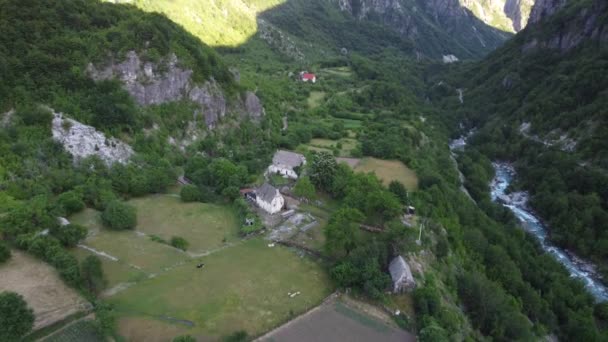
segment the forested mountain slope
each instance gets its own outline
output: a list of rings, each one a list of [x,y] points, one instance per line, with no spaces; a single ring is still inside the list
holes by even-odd
[[[491,1],[469,0],[462,3],[457,0],[442,1],[396,0],[369,1],[365,0],[315,0],[311,1],[295,0],[235,0],[216,2],[204,5],[196,1],[186,0],[172,1],[130,0],[117,2],[131,3],[147,11],[158,11],[184,26],[187,30],[213,46],[236,46],[243,43],[264,28],[264,15],[277,16],[283,13],[285,18],[292,18],[291,24],[307,31],[318,25],[325,26],[337,22],[351,20],[349,24],[353,30],[358,30],[357,26],[370,21],[384,26],[414,44],[415,49],[422,55],[434,58],[453,53],[460,58],[469,58],[480,57],[499,46],[515,32],[526,26],[533,0],[495,0]],[[314,43],[313,37],[301,37]],[[297,35],[303,31],[286,31]]]
[[[456,113],[456,121],[463,120],[470,127],[476,127],[480,130],[475,139],[478,149],[490,158],[516,161],[521,175],[518,187],[531,191],[533,207],[548,221],[553,239],[559,244],[595,261],[601,271],[606,272],[608,233],[606,226],[608,218],[608,110],[608,5],[605,1],[587,0],[583,1],[541,1],[533,11],[533,24],[482,62],[469,66],[467,70],[446,82],[464,90],[464,104],[460,105],[454,97],[444,103],[451,113]]]

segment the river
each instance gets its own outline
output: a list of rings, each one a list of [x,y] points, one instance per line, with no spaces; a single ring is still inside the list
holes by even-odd
[[[537,238],[542,248],[551,255],[567,269],[572,277],[580,279],[584,284],[586,288],[598,302],[608,301],[608,288],[602,283],[601,278],[596,271],[594,265],[581,259],[572,253],[553,245],[550,241],[548,234],[548,229],[535,213],[530,209],[528,204],[529,196],[527,192],[517,192],[507,193],[507,189],[516,176],[516,172],[514,168],[510,163],[500,162],[494,162],[493,166],[495,170],[495,176],[490,185],[492,200],[501,204],[510,209],[520,222],[522,227],[528,232]],[[468,138],[472,132],[450,142],[450,149],[453,151],[464,149]]]

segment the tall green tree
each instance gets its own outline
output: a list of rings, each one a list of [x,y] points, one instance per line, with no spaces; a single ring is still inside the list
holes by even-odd
[[[326,242],[325,247],[328,254],[340,256],[348,255],[357,245],[360,236],[359,229],[360,224],[364,218],[363,214],[359,210],[348,208],[343,208],[333,214],[325,230]]]
[[[10,249],[6,243],[2,241],[0,241],[0,263],[6,262],[6,261],[10,259],[11,255],[11,253]]]
[[[22,296],[13,292],[2,292],[0,295],[0,341],[18,341],[24,336],[31,331],[34,321],[34,314],[32,309],[30,309]]]
[[[306,198],[313,201],[316,197],[316,193],[315,188],[311,181],[309,177],[304,176],[299,178],[294,188],[294,194],[297,196]]]
[[[336,161],[334,156],[327,152],[319,152],[313,156],[313,158],[310,170],[310,178],[313,184],[318,188],[326,191],[330,191],[338,165]]]
[[[133,207],[121,201],[116,200],[109,203],[106,208],[101,215],[102,221],[107,227],[112,229],[119,230],[123,230],[132,229],[136,226],[137,222],[136,209]]]

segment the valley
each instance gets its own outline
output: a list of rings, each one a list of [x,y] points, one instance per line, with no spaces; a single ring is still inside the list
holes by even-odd
[[[601,0],[536,1],[300,0],[145,1],[53,0],[47,2],[0,0],[0,243],[0,341],[307,341],[311,340],[530,341],[535,340],[602,341],[608,338],[607,254],[608,188],[605,140],[607,7]],[[59,299],[72,304],[57,309]]]

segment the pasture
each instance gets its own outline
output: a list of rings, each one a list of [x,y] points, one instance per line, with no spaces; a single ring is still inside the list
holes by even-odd
[[[334,149],[338,149],[340,157],[348,157],[352,155],[353,150],[358,147],[358,143],[356,139],[350,138],[343,138],[339,140],[323,139],[319,138],[315,138],[310,141],[307,145],[304,145],[306,149],[317,151],[324,151],[332,153]]]
[[[344,77],[351,77],[353,72],[351,68],[347,66],[340,66],[342,67],[337,67],[327,68],[321,69],[320,74],[323,75],[331,76]]]
[[[389,160],[384,160],[368,157],[369,158],[364,158],[355,166],[354,170],[358,172],[363,172],[367,173],[372,172],[386,185],[387,185],[394,180],[401,182],[408,190],[413,191],[418,188],[418,178],[415,172],[399,161]]]
[[[22,252],[13,250],[11,259],[0,267],[0,292],[9,291],[20,293],[35,313],[34,331],[58,322],[74,314],[88,309],[91,305],[73,289],[64,284],[53,267]]]
[[[200,336],[222,336],[238,330],[245,330],[251,335],[259,334],[287,320],[294,315],[305,311],[315,306],[331,292],[332,288],[324,271],[317,263],[302,257],[285,248],[279,247],[269,248],[266,240],[252,239],[182,265],[156,277],[145,280],[109,298],[125,320],[139,319],[140,324],[151,324],[149,320],[165,321],[159,325],[173,331],[178,325],[184,333]],[[124,334],[149,334],[150,330],[131,329],[125,324],[120,324]],[[288,293],[300,291],[300,295],[291,298]],[[196,263],[205,263],[205,267],[201,269],[196,268]],[[152,336],[138,336],[138,338],[146,339]]]

